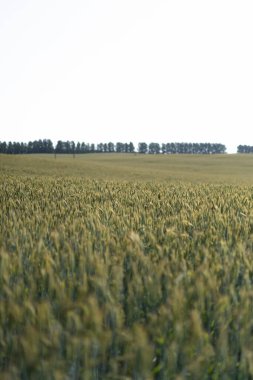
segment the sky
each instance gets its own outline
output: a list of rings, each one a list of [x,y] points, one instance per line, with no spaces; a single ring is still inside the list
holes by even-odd
[[[54,142],[61,140],[83,141],[88,143],[111,142],[209,142],[225,144],[229,153],[235,152],[238,144],[253,145],[253,0],[52,0],[0,0],[0,141],[26,141],[49,137]]]

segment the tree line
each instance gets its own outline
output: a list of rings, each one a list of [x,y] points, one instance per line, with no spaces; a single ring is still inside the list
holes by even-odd
[[[158,143],[152,143],[148,144],[144,143],[139,143],[138,149],[139,153],[160,154],[160,153],[165,154],[222,154],[226,153],[226,146],[222,144],[212,143],[162,143],[161,145]]]
[[[106,153],[129,153],[152,154],[222,154],[226,153],[226,146],[222,144],[212,143],[163,143],[161,144],[152,142],[148,144],[144,142],[139,142],[137,150],[132,142],[128,143],[117,142],[115,145],[113,142],[105,143],[91,144],[83,142],[65,141],[60,140],[54,145],[50,139],[44,139],[42,140],[29,141],[28,143],[18,142],[0,142],[0,153],[11,154],[26,154],[43,153],[66,154]],[[244,149],[245,146],[238,146],[238,153],[248,153],[247,149]]]
[[[245,145],[239,145],[237,148],[237,153],[253,153],[253,146]]]

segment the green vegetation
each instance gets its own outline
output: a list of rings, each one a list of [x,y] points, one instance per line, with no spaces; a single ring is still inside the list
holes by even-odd
[[[0,169],[2,173],[11,173],[17,175],[28,175],[72,177],[79,177],[93,179],[104,179],[122,181],[122,180],[131,181],[181,182],[206,183],[235,184],[253,184],[253,155],[240,154],[230,155],[157,155],[113,154],[108,153],[106,154],[99,154],[77,155],[74,157],[67,155],[57,155],[56,159],[51,155],[44,154],[38,155],[0,155]]]
[[[55,146],[53,144],[51,140],[47,139],[42,140],[29,141],[28,143],[18,142],[0,142],[0,153],[9,154],[31,154],[38,153],[76,154],[99,153],[134,153],[136,150],[132,142],[128,143],[117,142],[115,145],[113,142],[105,143],[93,144],[81,142],[76,143],[73,141],[63,141],[59,140]],[[168,154],[174,154],[178,153],[191,154],[223,154],[227,151],[225,145],[217,143],[161,143],[163,144],[155,143],[148,143],[143,142],[138,144],[137,153],[161,154],[159,153]],[[244,149],[239,153],[245,153],[248,151]]]
[[[74,158],[70,156],[0,156],[0,378],[4,380],[23,379],[147,380],[216,379],[241,380],[253,378],[253,189],[252,158],[248,156],[167,156],[91,155]]]

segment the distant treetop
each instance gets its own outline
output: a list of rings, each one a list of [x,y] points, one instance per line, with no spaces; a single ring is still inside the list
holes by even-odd
[[[30,141],[28,143],[18,142],[0,142],[0,153],[11,154],[22,154],[43,153],[66,154],[106,153],[129,153],[152,154],[222,154],[226,153],[226,146],[218,143],[176,143],[172,142],[159,144],[159,143],[152,142],[148,144],[145,142],[139,142],[137,152],[133,143],[131,142],[127,143],[119,142],[115,144],[112,142],[104,143],[102,142],[97,144],[91,143],[68,141],[59,140],[55,146],[50,139]],[[238,153],[249,153],[253,152],[253,147],[241,146],[238,147]]]

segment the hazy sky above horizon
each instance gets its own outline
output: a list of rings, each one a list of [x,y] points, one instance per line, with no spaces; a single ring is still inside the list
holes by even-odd
[[[226,145],[229,152],[233,152],[239,144],[253,145],[253,0],[172,0],[71,0],[0,0],[0,141],[25,141],[43,138],[82,141],[93,143],[113,141],[180,142],[220,142]]]

